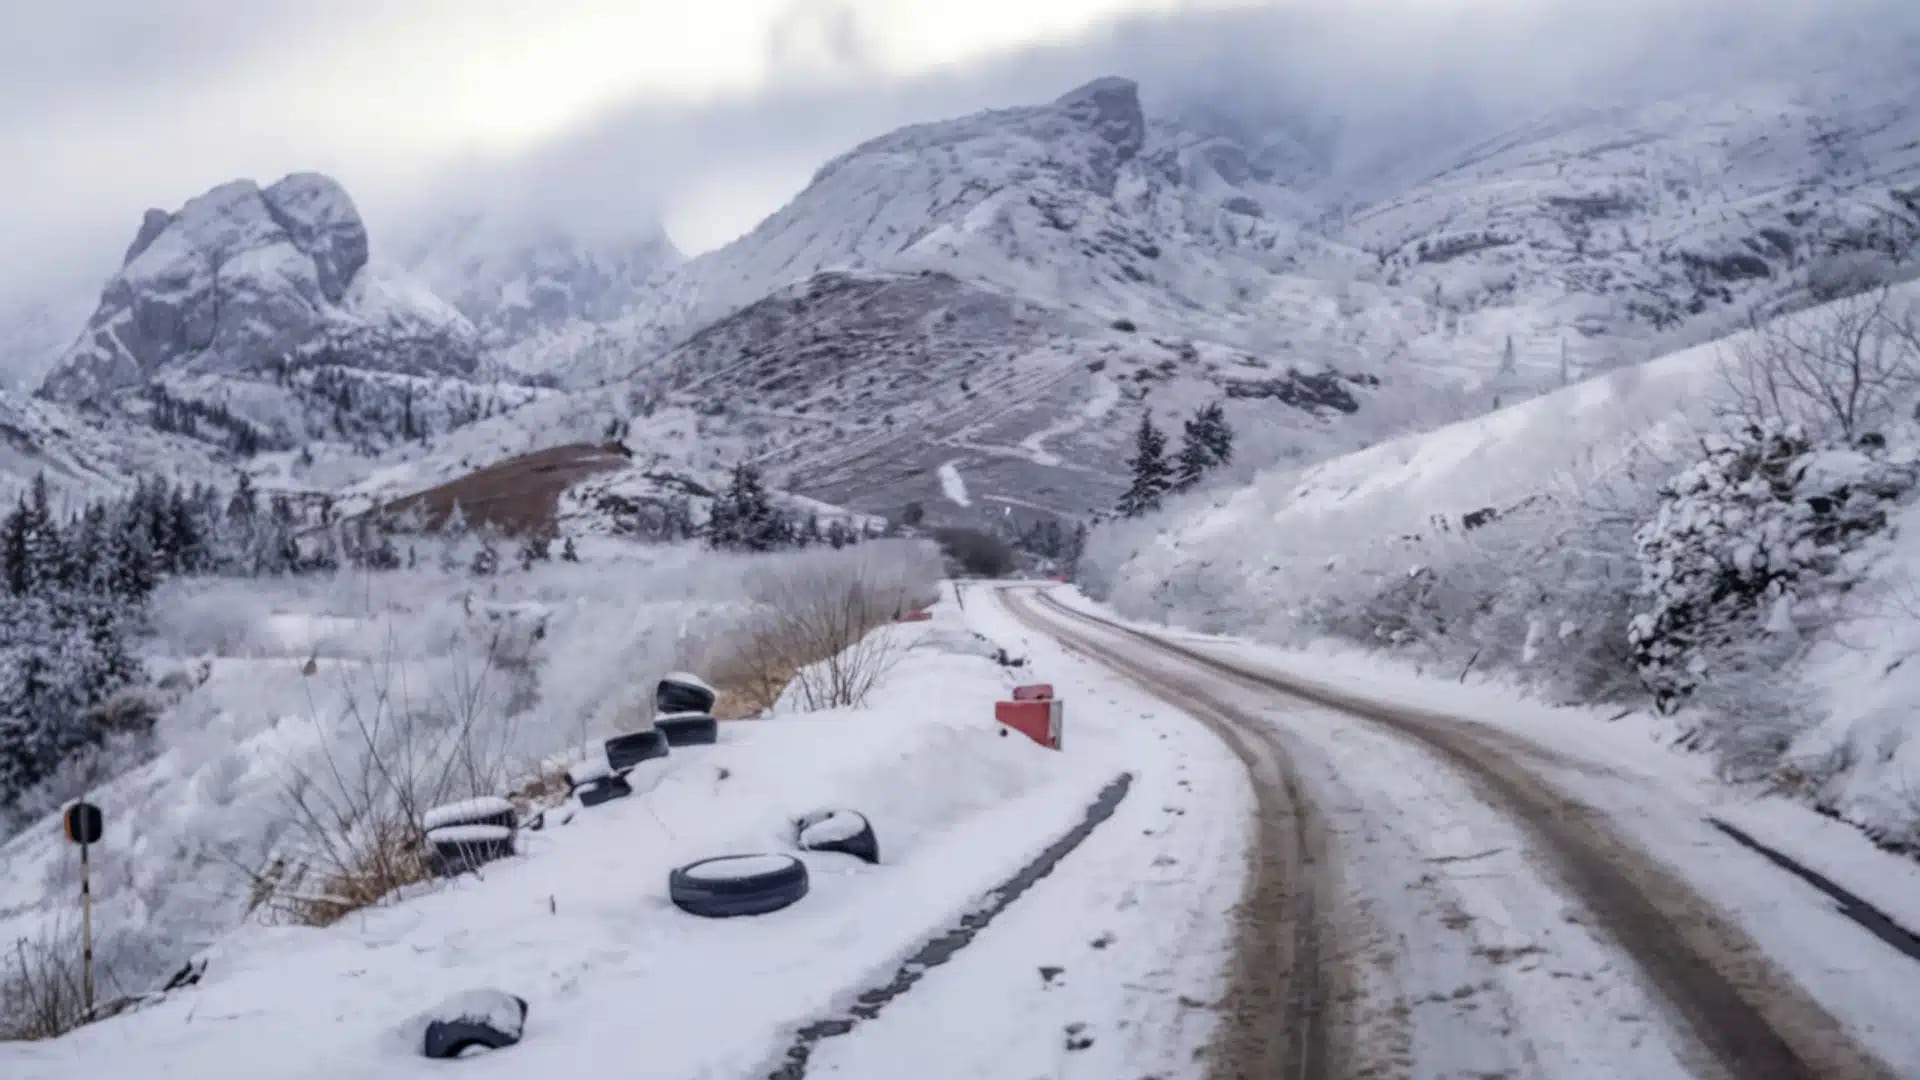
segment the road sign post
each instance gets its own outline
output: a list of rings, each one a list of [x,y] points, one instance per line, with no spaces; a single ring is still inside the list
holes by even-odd
[[[90,867],[89,849],[91,845],[99,841],[103,831],[103,815],[98,807],[86,802],[77,802],[68,808],[63,817],[65,833],[69,841],[80,845],[81,897],[83,912],[83,1001],[86,1014],[91,1014],[94,1004],[93,949],[91,920]]]

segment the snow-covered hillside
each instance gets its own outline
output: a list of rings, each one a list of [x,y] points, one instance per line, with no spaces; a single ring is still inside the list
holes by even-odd
[[[30,485],[36,475],[44,474],[52,491],[69,507],[106,494],[125,494],[140,476],[161,476],[190,483],[221,478],[234,466],[202,441],[161,431],[139,421],[72,408],[26,395],[0,391],[0,499],[12,502]]]
[[[1287,214],[1299,204],[1268,171],[1250,170],[1212,134],[1192,134],[1148,122],[1133,82],[1109,77],[1072,91],[1052,104],[989,112],[909,127],[862,144],[823,166],[796,198],[738,241],[682,265],[662,281],[653,310],[609,327],[633,346],[625,368],[606,369],[586,330],[574,341],[554,337],[531,346],[520,367],[547,366],[572,382],[623,374],[644,363],[653,350],[742,305],[828,269],[932,270],[1016,292],[1029,301],[1084,311],[1096,321],[1125,316],[1177,325],[1204,311],[1206,326],[1227,322],[1239,287],[1284,264],[1297,230]]]
[[[547,757],[648,721],[654,681],[671,669],[728,659],[716,637],[747,613],[762,576],[822,565],[913,596],[932,588],[938,560],[913,542],[895,541],[756,562],[700,549],[585,540],[577,563],[552,562],[479,580],[466,573],[474,542],[417,542],[419,566],[406,570],[270,579],[190,579],[172,583],[153,602],[151,637],[142,646],[163,712],[152,734],[105,750],[121,764],[89,787],[91,797],[113,809],[114,837],[95,856],[96,927],[102,964],[136,991],[241,926],[261,900],[255,890],[275,862],[317,858],[289,801],[302,789],[322,800],[355,798],[342,769],[391,767],[401,754],[413,762],[408,784],[478,783],[512,791],[535,779]],[[0,845],[0,931],[7,940],[45,940],[66,930],[68,847],[44,819]]]
[[[1894,374],[1880,414],[1856,451],[1812,455],[1808,466],[1843,465],[1884,443],[1911,458],[1912,373],[1920,367],[1920,285],[1806,311],[1779,323],[1617,371],[1514,406],[1309,466],[1271,470],[1249,484],[1175,499],[1162,514],[1096,529],[1082,565],[1090,590],[1135,616],[1298,645],[1333,637],[1460,673],[1477,665],[1561,699],[1637,701],[1640,677],[1628,648],[1629,618],[1645,605],[1635,531],[1655,521],[1661,485],[1701,458],[1703,439],[1729,429],[1743,371],[1789,340],[1812,346],[1826,329],[1853,327]],[[1725,679],[1706,678],[1697,699],[1699,728],[1740,776],[1764,775],[1893,843],[1920,844],[1920,824],[1902,767],[1917,743],[1907,706],[1920,695],[1901,661],[1913,610],[1914,511],[1909,507],[1856,554],[1837,549],[1839,593],[1804,597],[1801,629],[1775,606],[1747,613],[1727,647],[1773,660],[1724,659]],[[1751,515],[1723,520],[1729,535],[1766,539],[1762,520]],[[1826,480],[1794,473],[1796,484],[1818,498]],[[1674,515],[1722,517],[1714,507],[1676,508]],[[1820,512],[1782,505],[1789,518]]]
[[[1643,357],[1662,343],[1736,327],[1753,305],[1804,305],[1892,275],[1920,235],[1920,111],[1914,106],[1920,83],[1912,68],[1826,67],[1816,62],[1684,97],[1551,115],[1436,161],[1433,176],[1331,222],[1336,237],[1377,256],[1386,283],[1432,300],[1441,315],[1482,325],[1505,315],[1525,369],[1552,378],[1568,351],[1575,371]]]

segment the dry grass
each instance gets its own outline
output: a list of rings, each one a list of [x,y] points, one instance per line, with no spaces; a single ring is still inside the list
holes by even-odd
[[[758,607],[728,639],[726,652],[715,666],[716,686],[725,686],[729,706],[764,713],[786,694],[804,711],[859,706],[899,658],[900,650],[893,635],[873,633],[914,604],[900,588],[881,582],[858,565],[819,562],[793,564],[764,572],[750,585]]]
[[[60,920],[35,937],[17,939],[0,959],[0,1041],[52,1039],[114,1010],[108,1005],[123,997],[111,969],[95,961],[95,1012],[90,1016],[85,1007],[82,961],[82,932],[77,920]]]
[[[422,883],[431,877],[420,832],[410,822],[377,821],[355,833],[349,843],[336,846],[324,859],[293,864],[271,880],[257,881],[266,885],[266,909],[281,921],[318,928],[331,925],[354,912],[376,905],[408,886]]]

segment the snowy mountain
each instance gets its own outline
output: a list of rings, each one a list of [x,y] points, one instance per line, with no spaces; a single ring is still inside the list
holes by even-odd
[[[1920,236],[1920,80],[1908,65],[1880,71],[1845,68],[1780,71],[1688,96],[1550,115],[1435,160],[1431,176],[1327,223],[1331,236],[1374,254],[1380,267],[1371,277],[1429,301],[1442,319],[1466,332],[1501,321],[1518,340],[1523,367],[1551,373],[1571,347],[1576,368],[1645,358],[1667,346],[1708,338],[1743,324],[1751,308],[1801,307],[1894,275]]]
[[[404,263],[412,274],[467,315],[489,345],[510,345],[571,322],[605,322],[623,315],[639,301],[656,275],[680,263],[683,258],[656,222],[635,230],[610,228],[607,235],[585,238],[558,223],[511,214],[464,213],[428,229],[410,248]]]
[[[1294,233],[1286,215],[1299,203],[1262,176],[1228,169],[1232,183],[1207,161],[1228,159],[1210,141],[1148,123],[1133,82],[1112,77],[1089,84],[1047,105],[994,111],[906,128],[867,142],[824,165],[804,192],[745,236],[664,276],[653,308],[612,325],[534,344],[519,366],[549,367],[572,383],[625,375],[652,353],[719,317],[823,270],[935,271],[1019,292],[1023,299],[1079,309],[1104,318],[1160,316],[1177,325],[1205,311],[1209,326],[1230,317],[1220,309],[1234,298],[1222,275],[1245,277],[1277,266]],[[630,345],[625,355],[605,356],[595,341],[609,331]]]
[[[1132,81],[1102,78],[1051,103],[916,125],[864,143],[823,166],[805,191],[743,238],[656,277],[651,306],[613,321],[561,324],[511,350],[513,367],[552,372],[563,385],[630,384],[698,408],[710,434],[736,434],[791,471],[796,490],[870,509],[915,498],[960,508],[939,475],[956,470],[994,501],[1077,514],[1104,505],[1117,488],[1127,434],[1145,408],[1166,419],[1224,394],[1267,456],[1309,460],[1485,409],[1738,327],[1753,306],[1799,307],[1892,275],[1920,229],[1920,124],[1910,72],[1865,76],[1815,61],[1739,81],[1737,89],[1544,116],[1493,138],[1412,141],[1398,153],[1348,150],[1337,122],[1316,123],[1276,103],[1180,101],[1150,115]]]
[[[51,401],[109,407],[249,452],[262,446],[287,445],[333,428],[343,437],[355,435],[357,426],[333,422],[335,414],[367,415],[362,402],[394,399],[388,414],[410,413],[409,395],[487,398],[490,392],[471,383],[483,374],[477,334],[465,318],[407,275],[369,259],[369,236],[350,198],[336,182],[317,174],[293,174],[266,188],[244,180],[223,184],[173,212],[150,210],[85,328],[42,385],[38,394]],[[383,435],[405,437],[401,424],[390,424]]]

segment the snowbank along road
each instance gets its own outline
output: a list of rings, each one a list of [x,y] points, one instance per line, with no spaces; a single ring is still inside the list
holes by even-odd
[[[1208,1068],[1218,1078],[1709,1077],[1730,1080],[1895,1080],[1920,1064],[1914,1033],[1856,1017],[1850,1022],[1801,984],[1741,924],[1554,777],[1572,771],[1625,784],[1632,781],[1489,726],[1417,710],[1387,707],[1076,610],[1043,593],[1014,588],[1001,596],[1019,620],[1178,704],[1226,743],[1246,767],[1256,791],[1252,863],[1236,917],[1236,949]]]

